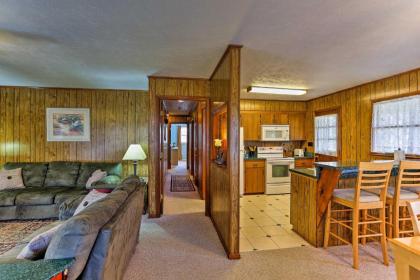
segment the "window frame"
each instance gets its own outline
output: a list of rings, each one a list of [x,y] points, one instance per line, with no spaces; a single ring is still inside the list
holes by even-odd
[[[416,91],[418,92],[415,92],[386,97],[374,99],[371,101],[370,122],[370,147],[369,151],[371,156],[379,158],[393,158],[395,154],[391,153],[387,153],[375,152],[373,150],[373,127],[374,107],[375,103],[379,103],[379,102],[395,100],[413,96],[420,95],[420,91]],[[405,155],[407,159],[420,159],[420,153],[419,155],[415,154],[407,154]]]
[[[341,158],[341,106],[337,107],[335,107],[323,110],[319,110],[314,112],[313,120],[314,138],[313,137],[314,143],[314,149],[315,155],[319,156],[318,157],[318,161],[333,161],[340,160]],[[321,116],[331,115],[336,113],[337,117],[337,151],[336,156],[329,155],[316,152],[316,129],[315,118]]]

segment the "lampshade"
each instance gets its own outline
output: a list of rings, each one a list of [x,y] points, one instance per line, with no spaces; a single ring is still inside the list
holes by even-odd
[[[130,160],[135,161],[140,160],[144,160],[146,159],[146,155],[143,150],[140,144],[131,144],[127,150],[123,158],[123,160]]]
[[[217,147],[221,147],[222,145],[222,139],[214,139],[214,146]]]

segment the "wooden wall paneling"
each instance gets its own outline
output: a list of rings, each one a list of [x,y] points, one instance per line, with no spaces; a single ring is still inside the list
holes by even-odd
[[[61,160],[68,161],[121,161],[124,153],[128,146],[128,136],[140,132],[143,147],[147,146],[148,136],[147,120],[148,101],[148,96],[142,91],[120,91],[73,89],[6,87],[0,87],[0,146],[0,165],[10,161],[32,162],[53,161]],[[55,107],[79,108],[78,107],[90,108],[91,118],[91,142],[47,142],[45,121],[46,109]],[[128,119],[128,107],[134,116],[140,109],[140,118]],[[140,175],[147,175],[148,169],[141,164]],[[107,144],[105,151],[105,143],[109,143],[108,138],[114,139],[111,145]],[[124,164],[124,174],[128,174],[125,169],[130,165]],[[129,104],[130,100],[134,102],[130,108]],[[134,101],[139,100],[138,104]]]
[[[411,71],[399,74],[379,80],[368,83],[338,92],[308,101],[306,105],[307,106],[306,121],[306,135],[307,141],[314,142],[314,136],[313,128],[314,122],[314,112],[340,106],[342,114],[341,131],[341,144],[342,160],[347,160],[368,161],[374,159],[386,158],[386,156],[371,156],[371,133],[372,101],[380,99],[397,97],[411,93],[418,93],[418,82],[420,70],[416,69]],[[309,151],[313,151],[313,147],[307,147]]]

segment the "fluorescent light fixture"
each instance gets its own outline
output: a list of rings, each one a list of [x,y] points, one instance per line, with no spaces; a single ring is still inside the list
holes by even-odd
[[[183,103],[185,101],[181,100],[176,100],[180,103]]]
[[[280,88],[269,87],[250,86],[247,90],[250,93],[270,94],[287,95],[303,95],[307,93],[307,91],[303,89]]]

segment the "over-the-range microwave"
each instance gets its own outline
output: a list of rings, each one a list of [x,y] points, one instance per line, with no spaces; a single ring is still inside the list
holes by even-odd
[[[261,125],[261,140],[264,141],[288,141],[290,140],[289,135],[289,125]]]

